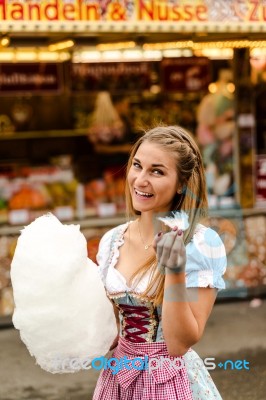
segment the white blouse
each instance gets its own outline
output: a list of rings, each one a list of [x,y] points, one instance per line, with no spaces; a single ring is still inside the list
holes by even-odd
[[[220,290],[225,288],[225,283],[222,277],[225,272],[227,263],[225,248],[221,239],[216,231],[201,224],[198,224],[192,239],[186,246],[186,253],[187,259],[185,271],[186,277],[186,287],[207,287],[216,288]],[[149,270],[137,285],[128,286],[125,277],[115,268],[119,255],[119,249],[124,243],[124,234],[128,227],[130,221],[112,229],[105,233],[100,242],[97,256],[98,270],[102,280],[106,288],[109,293],[126,292],[135,291],[133,292],[141,293],[145,291],[148,285],[150,277]]]

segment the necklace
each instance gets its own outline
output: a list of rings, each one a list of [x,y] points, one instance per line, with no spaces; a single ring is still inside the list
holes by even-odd
[[[144,240],[143,239],[140,231],[139,220],[138,218],[138,230],[141,241],[143,243],[145,251],[146,250],[147,250],[151,247],[153,243],[149,244],[145,244]]]

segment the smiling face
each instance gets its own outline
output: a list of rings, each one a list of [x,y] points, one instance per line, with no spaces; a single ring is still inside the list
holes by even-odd
[[[133,208],[138,211],[143,212],[152,211],[157,213],[171,210],[173,199],[178,189],[178,180],[176,164],[176,159],[172,154],[163,150],[161,146],[145,141],[139,146],[139,147],[132,161],[127,178],[131,196]]]

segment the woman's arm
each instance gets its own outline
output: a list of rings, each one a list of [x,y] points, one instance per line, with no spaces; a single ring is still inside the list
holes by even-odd
[[[214,304],[217,292],[217,289],[207,288],[191,288],[187,289],[185,283],[185,272],[170,275],[166,274],[165,281],[165,289],[162,310],[162,324],[164,336],[169,354],[175,357],[184,355],[188,349],[199,341],[204,331],[205,326]]]
[[[159,268],[165,272],[164,295],[162,307],[162,324],[164,336],[170,356],[179,356],[185,354],[190,347],[199,341],[203,333],[205,325],[213,307],[216,296],[216,289],[208,288],[186,288],[185,276],[186,254],[182,231],[175,230],[164,235],[156,240],[156,247]]]

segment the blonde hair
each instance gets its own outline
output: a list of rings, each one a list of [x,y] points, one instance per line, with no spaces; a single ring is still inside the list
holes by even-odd
[[[131,167],[133,159],[140,145],[145,142],[152,143],[162,147],[163,150],[172,153],[176,158],[176,164],[178,181],[182,188],[181,194],[176,193],[172,205],[171,211],[178,210],[183,210],[189,215],[189,227],[184,234],[184,241],[185,245],[189,243],[193,236],[196,226],[200,220],[207,216],[208,204],[204,168],[202,158],[198,146],[190,133],[183,128],[178,126],[158,126],[148,131],[136,142],[131,151],[127,167],[126,175],[127,177]],[[137,275],[140,280],[149,269],[153,270],[150,283],[147,289],[143,295],[147,295],[150,291],[155,288],[155,295],[152,300],[156,306],[161,304],[163,299],[164,283],[164,274],[158,272],[156,256],[152,256],[145,264],[141,266],[135,274],[131,277],[131,282]],[[134,209],[127,179],[125,189],[127,212],[128,218],[142,214]]]

